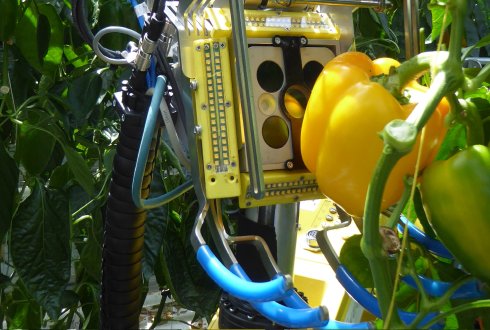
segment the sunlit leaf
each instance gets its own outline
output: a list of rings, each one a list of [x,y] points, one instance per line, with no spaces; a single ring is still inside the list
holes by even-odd
[[[461,124],[455,124],[449,129],[436,157],[437,160],[443,160],[448,158],[452,155],[459,150],[464,148],[466,145],[466,134],[465,127]]]
[[[448,27],[452,20],[450,13],[446,9],[446,7],[435,5],[430,7],[432,14],[432,30],[431,34],[427,38],[429,42],[435,41],[441,34]]]
[[[40,3],[31,2],[31,5],[25,10],[24,14],[20,20],[15,32],[16,44],[23,56],[29,63],[33,67],[39,72],[48,73],[55,71],[61,62],[63,52],[64,32],[63,24],[54,7],[47,3]]]

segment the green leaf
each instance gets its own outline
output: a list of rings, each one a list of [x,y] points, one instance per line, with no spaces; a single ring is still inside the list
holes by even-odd
[[[176,221],[169,221],[166,230],[163,243],[163,258],[160,259],[166,279],[167,284],[172,293],[172,296],[184,307],[196,312],[196,316],[206,317],[209,321],[215,312],[216,312],[221,291],[211,279],[205,273],[196,259],[194,250],[190,242],[190,236],[192,229],[195,216],[197,211],[193,210],[186,219],[179,223]]]
[[[73,173],[71,172],[69,167],[67,163],[66,163],[57,167],[52,171],[51,176],[49,180],[49,187],[55,189],[62,189],[72,178],[73,180]]]
[[[432,14],[432,32],[427,38],[426,42],[432,42],[436,40],[441,34],[448,27],[452,20],[451,16],[448,10],[446,11],[446,7],[436,5],[430,7]],[[445,19],[446,12],[447,15]]]
[[[471,46],[464,49],[463,58],[465,58],[470,54],[473,49],[478,48],[482,48],[488,46],[486,45],[490,45],[490,34],[487,35],[479,40],[478,42]]]
[[[145,279],[147,282],[154,273],[155,264],[163,242],[163,235],[166,225],[166,220],[164,220],[166,211],[163,207],[161,208],[157,208],[149,214],[145,224],[145,230],[144,253],[142,264],[142,271]]]
[[[41,309],[38,303],[29,296],[28,291],[23,284],[22,281],[17,281],[11,296],[11,300],[6,305],[6,311],[5,315],[7,320],[8,329],[40,329],[42,320]]]
[[[142,267],[143,276],[147,282],[152,275],[153,275],[156,261],[160,252],[163,242],[165,233],[169,219],[169,212],[168,205],[164,205],[163,207],[155,208],[148,211],[147,218],[145,223],[144,244]],[[164,189],[162,179],[159,172],[154,170],[154,175],[155,179],[152,181],[151,190],[152,194],[164,194]],[[161,278],[159,282],[163,282]]]
[[[360,245],[362,235],[354,235],[345,240],[340,252],[339,257],[340,262],[345,266],[364,288],[374,288],[374,282],[371,273],[369,262],[361,250]]]
[[[101,210],[99,209],[94,212],[94,217],[92,221],[87,222],[88,232],[87,236],[87,240],[85,245],[80,256],[80,260],[87,273],[87,274],[91,276],[93,280],[99,282],[101,279],[101,271],[102,249],[102,217]]]
[[[17,192],[19,171],[15,162],[6,151],[1,140],[0,141],[0,217],[0,244],[2,243],[6,233],[9,230],[14,209],[14,203]]]
[[[466,148],[466,134],[464,125],[458,123],[449,128],[449,129],[436,157],[436,160],[444,160],[448,158],[456,152],[461,149]]]
[[[89,64],[87,58],[83,58],[78,55],[74,50],[72,45],[64,45],[63,52],[65,56],[68,60],[70,64],[74,66],[76,68],[80,68],[85,66]],[[88,51],[86,50],[84,49],[84,51]]]
[[[83,329],[96,329],[100,328],[99,320],[100,300],[100,286],[98,282],[94,283],[90,281],[83,281],[78,289],[77,293],[79,296],[82,310],[85,317],[83,320]]]
[[[62,146],[66,156],[68,165],[73,173],[76,180],[91,197],[95,194],[95,186],[93,177],[91,173],[90,169],[84,159],[77,151],[66,144],[63,144]]]
[[[36,2],[32,1],[30,6],[26,9],[23,16],[20,20],[15,32],[16,44],[22,55],[29,63],[33,67],[38,71],[44,73],[53,73],[59,66],[63,54],[64,32],[64,27],[60,17],[53,6],[47,3]]]
[[[52,152],[56,141],[54,137],[43,129],[49,128],[48,123],[50,119],[48,114],[40,109],[35,109],[30,111],[29,112],[29,119],[26,120],[20,125],[17,137],[17,142],[15,158],[20,162],[31,176],[36,176],[42,173],[51,158]]]
[[[75,291],[71,290],[64,290],[61,299],[61,305],[66,308],[71,308],[76,307],[77,303],[78,305],[79,298],[78,294]]]
[[[96,72],[90,72],[76,79],[70,83],[68,91],[68,103],[73,114],[76,120],[77,125],[82,126],[85,124],[87,119],[97,103],[102,87],[102,79]]]
[[[70,277],[71,252],[70,245],[70,229],[67,198],[63,193],[53,190],[45,189],[40,182],[36,181],[32,189],[31,195],[21,203],[12,223],[10,248],[11,247],[12,260],[20,277],[37,302],[44,308],[52,319],[56,319],[60,312],[62,294]]]
[[[0,290],[2,290],[8,286],[11,285],[11,281],[9,276],[3,275],[5,274],[0,273]]]

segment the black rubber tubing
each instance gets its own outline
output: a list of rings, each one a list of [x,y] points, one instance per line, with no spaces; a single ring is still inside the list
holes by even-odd
[[[144,225],[146,218],[146,211],[136,206],[132,200],[131,187],[139,146],[131,143],[135,138],[140,140],[145,120],[145,113],[134,113],[129,116],[125,115],[121,125],[119,144],[115,156],[112,176],[107,204],[107,208],[104,229],[104,237],[102,261],[101,300],[101,329],[138,329],[141,303],[142,280],[141,273],[144,242]],[[154,164],[156,146],[161,132],[158,129],[153,138],[143,181],[142,198],[148,198],[152,171]],[[135,136],[135,132],[139,132],[140,136]],[[128,138],[129,134],[133,138]]]

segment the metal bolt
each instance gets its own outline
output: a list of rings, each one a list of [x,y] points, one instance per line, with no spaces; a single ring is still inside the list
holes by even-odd
[[[306,37],[301,37],[300,39],[301,45],[306,45],[307,44],[307,40]]]
[[[205,44],[204,47],[205,50],[209,50],[210,47],[209,44]]]
[[[330,206],[329,211],[331,214],[336,214],[337,213],[337,209],[335,207],[331,207]]]
[[[215,49],[219,48],[219,43],[218,42],[214,42],[213,44],[213,48]]]
[[[293,161],[290,160],[286,162],[286,165],[287,169],[292,170],[294,168],[294,164]]]
[[[276,45],[279,45],[281,42],[281,38],[279,37],[274,37],[274,39],[273,40]]]
[[[202,127],[198,125],[194,127],[194,134],[200,136],[202,132]]]
[[[122,114],[121,119],[122,122],[126,121],[125,120],[125,114]]]
[[[226,101],[225,104],[226,107],[231,107],[231,102],[230,101]]]
[[[197,90],[198,84],[197,80],[194,79],[190,81],[190,86],[191,90]]]
[[[212,169],[212,165],[210,164],[208,164],[207,167],[208,170],[211,170]]]
[[[197,45],[199,46],[196,46],[196,50],[199,51],[201,50],[201,46]]]
[[[202,110],[207,110],[207,105],[206,104],[202,104],[201,107]]]
[[[236,163],[235,162],[231,162],[231,166],[234,167],[236,166]]]
[[[327,216],[326,214],[326,220],[329,221],[333,221],[334,219],[332,215],[328,214]]]
[[[220,42],[220,47],[223,48],[227,47],[226,46],[226,44],[222,42],[221,44]]]

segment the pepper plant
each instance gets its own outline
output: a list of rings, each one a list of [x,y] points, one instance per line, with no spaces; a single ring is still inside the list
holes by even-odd
[[[130,71],[124,67],[110,67],[96,58],[90,46],[81,41],[72,23],[71,6],[69,1],[0,0],[0,141],[0,324],[6,321],[8,327],[36,329],[50,327],[65,329],[79,323],[81,328],[99,328],[100,274],[102,231],[113,157],[119,129],[119,118],[112,106],[113,94]],[[219,293],[203,273],[194,258],[188,237],[196,212],[192,206],[195,196],[189,193],[164,208],[149,213],[145,235],[145,256],[142,279],[146,285],[154,275],[161,290],[168,290],[180,305],[196,311],[196,317],[209,317],[215,312]],[[137,21],[129,3],[116,1],[92,1],[90,22],[95,30],[110,25],[119,25],[138,30]],[[183,174],[169,177],[167,168],[176,162],[169,148],[161,147],[153,191],[162,193],[179,184]],[[105,46],[114,49],[124,49],[128,40],[119,35],[103,40]],[[161,306],[166,302],[164,293]]]
[[[318,135],[313,140],[318,142],[313,149],[304,141],[305,164],[316,173],[321,190],[351,214],[363,219],[362,237],[360,247],[367,261],[382,316],[378,326],[385,328],[427,328],[444,319],[448,327],[459,327],[455,314],[472,312],[470,325],[462,322],[462,328],[472,326],[477,316],[481,319],[488,311],[474,314],[476,308],[490,308],[490,300],[486,299],[459,303],[451,300],[451,295],[474,276],[478,277],[482,286],[488,289],[488,265],[490,261],[486,252],[490,223],[488,204],[490,196],[490,162],[488,144],[490,139],[489,114],[489,87],[490,65],[474,72],[463,69],[463,60],[473,51],[490,43],[490,36],[486,36],[463,52],[464,27],[468,4],[466,0],[449,0],[430,3],[441,22],[438,33],[441,37],[436,50],[422,53],[400,64],[386,59],[371,62],[360,53],[342,54],[327,64],[317,85],[324,93],[319,97],[310,99],[305,116],[303,136]],[[409,201],[417,211],[417,215],[429,235],[438,239],[448,247],[464,271],[454,269],[451,264],[432,257],[427,251],[410,241],[406,225],[400,247],[393,243],[393,236],[382,234],[394,232],[402,211],[413,212],[407,205]],[[453,286],[440,298],[429,297],[417,275],[427,272],[435,279],[446,277],[445,270],[452,273]],[[402,108],[413,102],[415,81],[423,76],[430,84],[408,114],[403,114]],[[401,275],[412,275],[418,289],[410,292],[416,301],[412,300],[406,305],[407,287],[400,283]],[[417,310],[418,314],[410,324],[404,324],[397,313],[400,306]],[[325,80],[346,85],[330,94],[321,85]],[[433,121],[441,121],[441,114],[446,115],[447,135],[444,126],[433,126]],[[384,228],[380,228],[380,215],[383,211],[391,214],[383,224]],[[444,271],[437,272],[436,263],[445,263]],[[341,167],[331,162],[331,158],[342,159]],[[449,43],[443,47],[443,36],[448,37]],[[449,104],[450,112],[440,110]],[[436,156],[430,148],[435,148],[440,151]],[[441,144],[441,138],[445,134],[447,139]],[[435,312],[430,321],[425,318]],[[323,125],[324,129],[312,130]],[[450,33],[444,33],[450,25]]]

